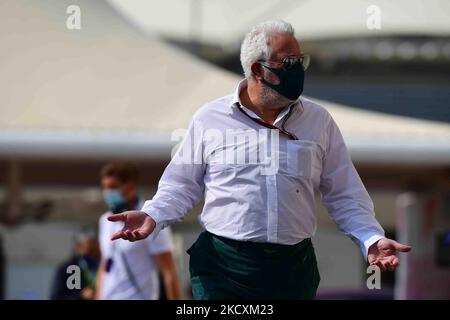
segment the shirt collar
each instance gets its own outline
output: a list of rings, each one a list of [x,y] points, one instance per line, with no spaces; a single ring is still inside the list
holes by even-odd
[[[242,107],[242,104],[240,100],[240,94],[241,90],[247,86],[247,79],[242,79],[238,84],[233,95],[229,107],[230,105],[230,112],[232,112],[234,107],[236,107],[236,104],[239,103]]]
[[[249,109],[245,107],[242,103],[240,99],[240,94],[241,90],[247,87],[247,79],[242,79],[238,84],[233,95],[229,106],[230,108],[229,113],[232,114],[237,107],[237,104],[240,104],[241,106],[251,117],[256,118],[262,120],[259,116]],[[285,117],[289,111],[289,107],[286,107],[285,109],[281,111],[274,123],[274,125],[283,119],[284,115]],[[290,105],[296,109],[300,109],[301,113],[303,110],[303,105],[301,101],[301,97],[295,101]]]

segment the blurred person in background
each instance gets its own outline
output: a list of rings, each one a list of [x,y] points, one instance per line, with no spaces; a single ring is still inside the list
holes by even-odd
[[[97,234],[95,228],[89,227],[84,227],[75,235],[74,242],[74,249],[73,256],[59,266],[55,274],[51,294],[51,300],[92,300],[95,298],[96,276],[98,270],[100,255]],[[80,270],[81,279],[80,283],[81,285],[80,289],[69,289],[67,282],[71,274],[68,271],[68,267],[74,265],[78,266]]]
[[[241,47],[241,61],[245,77],[238,85],[234,93],[215,100],[200,108],[194,115],[186,135],[161,178],[156,195],[139,210],[128,211],[108,218],[125,226],[111,238],[133,241],[144,239],[152,233],[156,234],[170,224],[180,220],[204,198],[205,202],[199,221],[205,230],[189,250],[192,289],[195,299],[314,299],[320,280],[314,249],[311,240],[315,233],[317,225],[315,193],[320,191],[323,203],[331,217],[341,230],[358,244],[364,257],[369,264],[379,266],[383,271],[395,269],[400,263],[396,253],[409,251],[410,247],[385,237],[384,231],[375,218],[373,203],[352,162],[337,124],[325,108],[301,96],[308,59],[294,35],[293,26],[283,21],[270,21],[255,26],[246,36]],[[261,134],[277,148],[261,159],[238,164],[227,161],[230,157],[251,156],[251,152],[261,147],[257,138],[237,144],[223,138],[233,132],[242,136],[243,131]],[[243,152],[236,156],[236,150]]]
[[[144,203],[138,198],[138,189],[139,171],[134,164],[127,162],[112,162],[103,167],[101,171],[101,183],[103,191],[104,199],[110,210],[101,216],[99,222],[99,233],[101,253],[101,261],[98,276],[98,286],[97,299],[112,300],[156,300],[161,298],[161,287],[163,287],[164,297],[170,300],[181,298],[179,282],[177,275],[172,249],[171,230],[167,229],[160,233],[156,239],[148,239],[136,243],[126,242],[119,243],[111,241],[112,235],[124,226],[109,223],[106,217],[129,210],[139,210]],[[160,287],[160,277],[164,285]]]

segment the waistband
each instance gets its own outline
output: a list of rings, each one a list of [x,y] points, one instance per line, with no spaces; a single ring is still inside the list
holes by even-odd
[[[220,242],[238,251],[248,251],[256,253],[269,254],[279,254],[290,253],[294,251],[302,251],[311,245],[311,239],[307,238],[294,245],[290,245],[273,243],[256,242],[248,241],[244,241],[236,240],[216,235],[207,231],[204,231],[205,236],[209,237],[216,241]]]

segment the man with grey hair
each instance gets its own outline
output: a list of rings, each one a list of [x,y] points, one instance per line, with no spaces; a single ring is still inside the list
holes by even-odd
[[[309,61],[295,37],[292,25],[282,21],[269,21],[256,26],[246,35],[241,48],[241,60],[245,78],[239,84],[235,93],[218,99],[205,105],[194,115],[186,135],[160,180],[156,195],[144,204],[140,211],[129,211],[109,217],[110,221],[124,221],[124,228],[113,235],[112,239],[140,240],[183,218],[185,214],[204,198],[205,202],[199,221],[205,230],[189,250],[191,278],[194,298],[201,299],[314,299],[320,279],[311,239],[316,229],[315,191],[320,191],[324,205],[339,228],[359,245],[366,260],[384,270],[393,270],[399,263],[396,251],[409,251],[410,247],[384,237],[384,231],[375,218],[373,203],[354,167],[338,127],[326,109],[302,97],[304,74]]]

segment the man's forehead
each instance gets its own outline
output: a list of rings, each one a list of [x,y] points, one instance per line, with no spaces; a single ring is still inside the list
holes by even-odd
[[[278,34],[271,37],[270,43],[272,50],[272,58],[291,56],[298,56],[302,54],[302,50],[299,43],[297,39],[293,36],[282,34]]]

